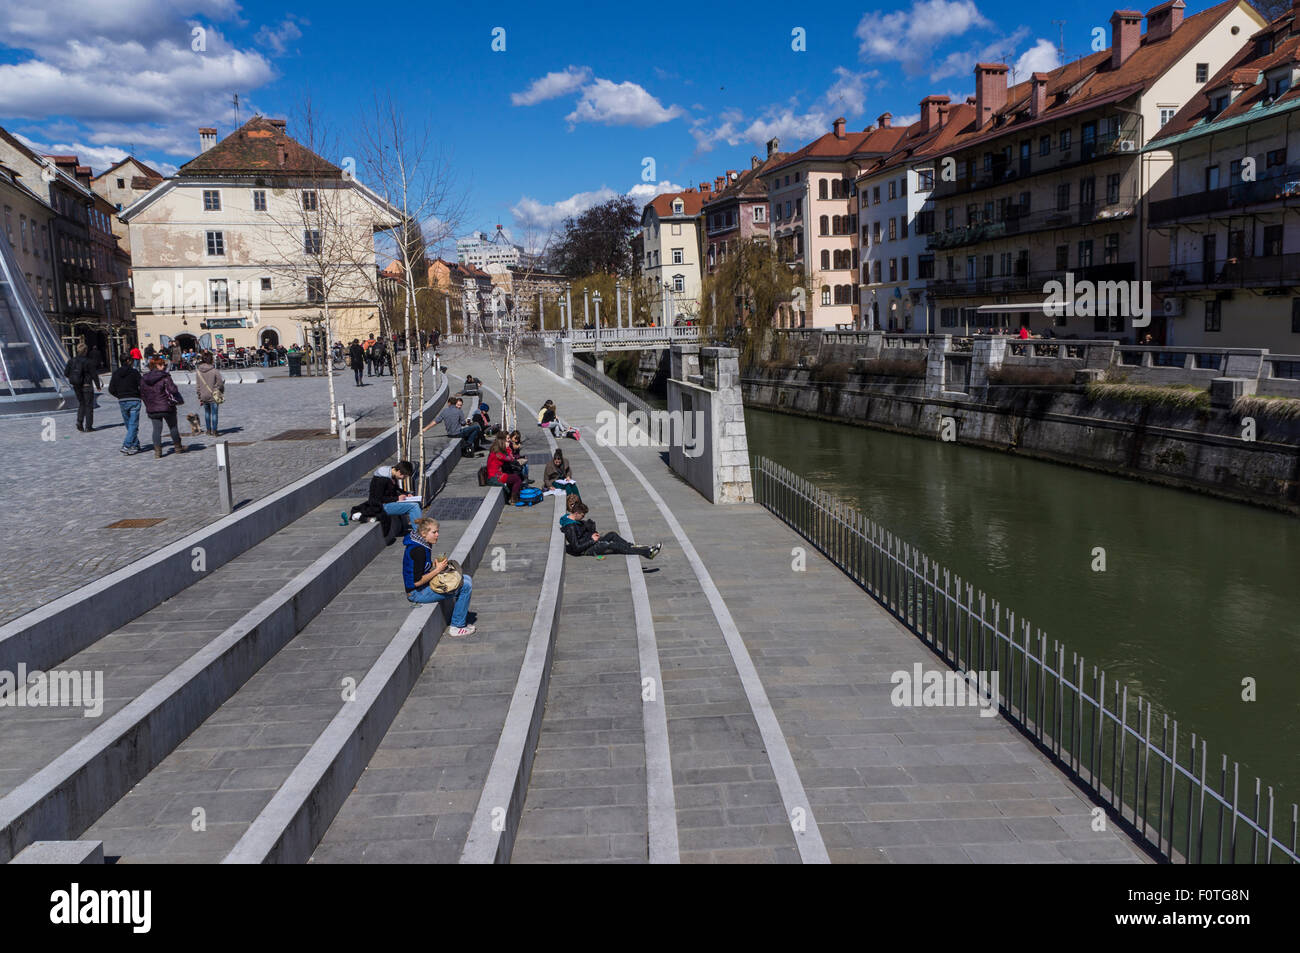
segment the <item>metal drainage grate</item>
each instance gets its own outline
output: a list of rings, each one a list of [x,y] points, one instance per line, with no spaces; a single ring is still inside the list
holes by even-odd
[[[338,440],[337,433],[331,434],[328,430],[310,429],[296,429],[282,432],[265,439],[273,441],[327,439]],[[384,432],[388,428],[369,426],[368,427],[355,427],[355,438],[359,440],[372,438]]]
[[[483,501],[483,497],[439,497],[434,500],[426,515],[440,520],[465,521],[472,519]]]
[[[110,529],[145,528],[151,527],[164,522],[166,518],[135,518],[120,520],[103,528]]]

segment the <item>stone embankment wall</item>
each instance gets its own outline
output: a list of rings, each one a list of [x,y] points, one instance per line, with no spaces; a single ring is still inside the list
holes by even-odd
[[[855,370],[827,364],[806,368],[770,364],[747,368],[742,375],[742,391],[747,406],[901,432],[1033,457],[1195,490],[1300,514],[1300,420],[1260,413],[1251,434],[1242,414],[1221,406],[1181,407],[1100,395],[1081,382],[1042,387],[987,382],[973,393],[950,390],[937,379],[935,348],[912,362],[896,358],[883,365],[857,361]]]

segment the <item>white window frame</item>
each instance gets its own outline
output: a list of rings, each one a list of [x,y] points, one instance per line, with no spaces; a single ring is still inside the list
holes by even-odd
[[[265,189],[255,189],[250,192],[251,209],[256,212],[268,212],[269,206]],[[258,207],[258,197],[261,196],[261,208]]]
[[[208,298],[207,305],[212,308],[229,307],[229,281],[225,278],[209,278],[208,283]]]
[[[680,248],[674,248],[671,250],[672,256],[672,264],[677,265],[684,264],[684,249]]]
[[[204,189],[202,194],[203,208],[204,212],[220,212],[222,209],[221,194],[219,189]],[[209,208],[209,197],[214,197],[215,202],[215,206]]]
[[[755,205],[753,208],[753,221],[757,223],[766,221],[765,206],[761,205]]]
[[[220,230],[212,230],[206,232],[206,252],[208,257],[225,257],[224,232]]]
[[[679,274],[673,276],[673,289],[675,293],[683,293],[685,290],[684,276]]]

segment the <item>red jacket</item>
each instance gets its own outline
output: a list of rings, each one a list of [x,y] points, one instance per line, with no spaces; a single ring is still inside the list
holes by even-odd
[[[489,453],[486,466],[489,480],[494,481],[501,482],[502,470],[502,464],[507,457],[504,453]]]

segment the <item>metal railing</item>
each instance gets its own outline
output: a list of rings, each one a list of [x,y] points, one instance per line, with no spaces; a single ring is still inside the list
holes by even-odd
[[[964,673],[997,672],[999,710],[1060,767],[1119,818],[1124,829],[1161,859],[1186,863],[1296,862],[1300,810],[1291,805],[1289,843],[1276,833],[1273,787],[1264,796],[1257,777],[1251,803],[1242,803],[1239,765],[1222,756],[1217,790],[1207,781],[1208,743],[1193,732],[1188,748],[1180,747],[1177,721],[1162,713],[1153,730],[1154,706],[1139,696],[1133,714],[1127,689],[1093,665],[1089,679],[1083,658],[1065,648],[1028,622],[842,501],[768,459],[756,456],[750,463],[756,501],[803,536],[954,669]]]
[[[1217,287],[1278,286],[1300,283],[1300,254],[1293,253],[1281,254],[1243,255],[1210,261],[1189,261],[1171,266],[1154,266],[1148,269],[1153,288],[1174,290],[1200,286]]]
[[[641,411],[648,416],[656,410],[640,397],[582,361],[576,359],[573,363],[574,378],[585,386],[592,390],[612,405],[623,403],[631,410]]]
[[[1067,228],[1091,224],[1104,224],[1131,218],[1136,210],[1136,199],[1129,198],[1117,203],[1077,203],[1064,209],[1047,209],[1021,215],[1018,204],[1001,211],[1001,217],[949,229],[940,229],[927,234],[926,249],[949,249],[1005,237],[1052,229]]]
[[[599,332],[599,341],[601,348],[616,348],[652,344],[667,344],[681,342],[693,343],[700,339],[700,328],[696,326],[657,326],[653,327],[600,327]],[[595,350],[598,332],[594,329],[575,329],[567,334],[575,351]]]
[[[1155,225],[1183,218],[1192,218],[1224,212],[1231,213],[1251,205],[1278,202],[1293,206],[1300,198],[1300,164],[1292,164],[1270,170],[1255,180],[1236,182],[1228,186],[1183,195],[1151,202],[1149,206],[1150,223]]]

